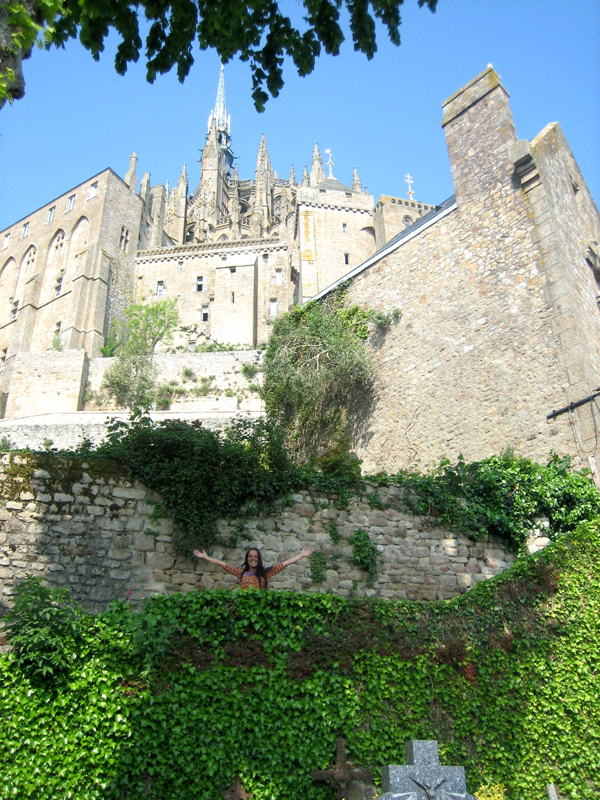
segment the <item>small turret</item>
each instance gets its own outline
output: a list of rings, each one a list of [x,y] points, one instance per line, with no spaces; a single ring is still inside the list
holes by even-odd
[[[129,187],[132,193],[137,193],[137,183],[136,166],[138,159],[137,153],[132,153],[130,157],[129,165],[129,169],[127,173],[124,180]]]
[[[302,186],[308,187],[309,185],[309,176],[307,167],[305,164],[304,168],[302,180]]]
[[[353,175],[351,187],[353,192],[362,193],[362,184],[359,177],[356,166],[353,169]]]

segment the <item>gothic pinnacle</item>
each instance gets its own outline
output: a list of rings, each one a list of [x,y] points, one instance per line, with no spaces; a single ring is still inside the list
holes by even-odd
[[[352,191],[360,193],[362,192],[362,185],[356,167],[353,167],[353,175],[351,187]]]
[[[291,186],[295,186],[296,184],[294,166],[292,165],[291,167],[289,179],[289,185]]]

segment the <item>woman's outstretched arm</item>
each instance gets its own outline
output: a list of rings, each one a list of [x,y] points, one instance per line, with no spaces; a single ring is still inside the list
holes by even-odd
[[[207,561],[223,568],[227,568],[229,565],[225,562],[221,561],[221,560],[210,557],[205,551],[194,550],[193,553],[197,558]]]
[[[303,558],[310,556],[314,552],[314,548],[305,547],[300,553],[280,563],[285,567],[297,562]]]

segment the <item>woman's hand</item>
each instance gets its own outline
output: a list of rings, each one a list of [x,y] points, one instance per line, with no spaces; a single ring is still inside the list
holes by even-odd
[[[306,547],[301,551],[300,556],[302,557],[306,557],[310,556],[314,552],[314,548]]]
[[[200,559],[208,560],[208,556],[206,552],[204,551],[200,551],[195,549],[193,552],[194,555]]]

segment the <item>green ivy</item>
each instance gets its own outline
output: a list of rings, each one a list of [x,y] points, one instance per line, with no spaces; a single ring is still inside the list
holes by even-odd
[[[314,551],[309,558],[311,580],[316,583],[323,583],[326,579],[325,571],[327,566],[327,556],[321,551]]]
[[[348,542],[353,546],[352,564],[362,569],[367,572],[367,583],[372,586],[378,571],[378,561],[382,558],[376,547],[365,530],[358,529],[348,538]]]
[[[335,738],[345,736],[349,758],[371,769],[379,786],[381,765],[401,762],[406,739],[438,739],[441,763],[465,765],[469,790],[476,795],[482,786],[505,788],[507,800],[542,797],[546,784],[554,783],[569,800],[596,800],[600,791],[600,698],[597,687],[600,660],[600,519],[558,539],[537,556],[522,556],[512,568],[454,600],[427,604],[337,597],[323,593],[213,591],[154,597],[137,611],[124,602],[113,605],[105,614],[83,619],[67,679],[48,684],[35,682],[14,653],[0,656],[0,797],[48,800],[67,796],[87,800],[167,798],[171,800],[218,800],[237,774],[256,800],[283,800],[290,797],[324,800],[334,797],[330,787],[310,782],[310,770],[327,767],[335,758]]]
[[[548,464],[544,466],[507,450],[499,456],[493,456],[478,462],[466,463],[461,455],[456,466],[443,460],[438,468],[427,474],[404,472],[394,475],[380,475],[381,481],[400,483],[404,489],[404,500],[407,510],[417,514],[433,516],[439,524],[448,524],[473,539],[484,540],[491,534],[507,541],[514,549],[524,546],[529,532],[535,528],[536,518],[545,517],[550,522],[549,533],[552,537],[573,530],[579,523],[600,514],[600,494],[590,480],[588,471],[571,472],[569,459],[553,455]]]

